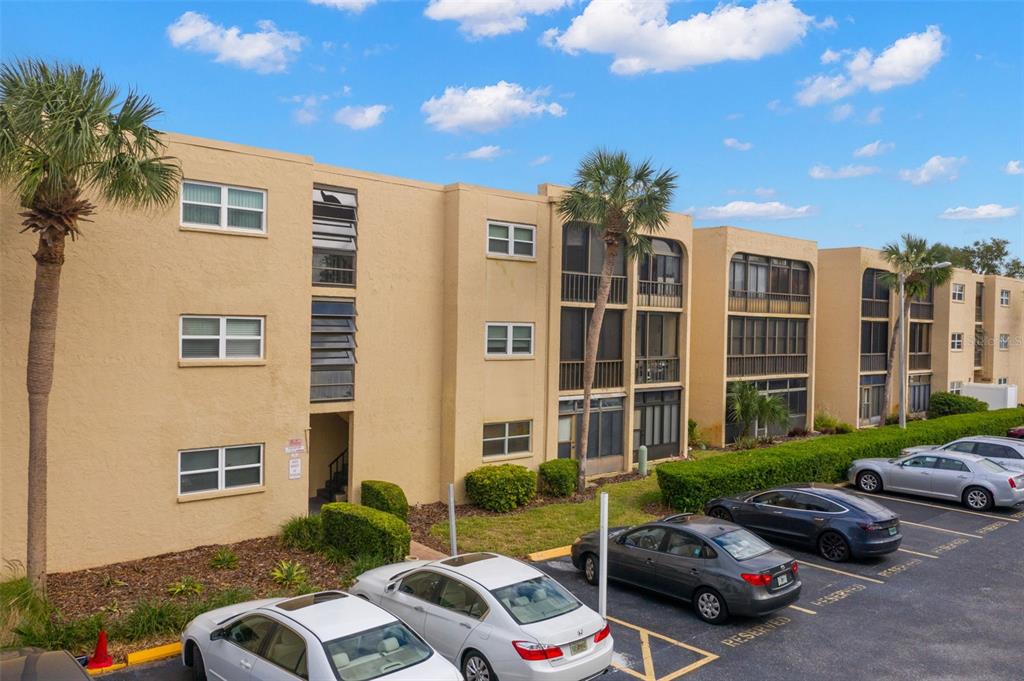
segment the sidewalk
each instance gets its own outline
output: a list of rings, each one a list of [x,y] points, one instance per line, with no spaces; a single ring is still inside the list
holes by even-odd
[[[448,555],[429,547],[415,541],[412,541],[410,547],[410,555],[422,560],[435,560],[446,557]]]

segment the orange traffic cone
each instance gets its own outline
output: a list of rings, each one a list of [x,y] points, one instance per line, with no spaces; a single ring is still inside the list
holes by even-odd
[[[112,657],[109,655],[107,645],[107,635],[105,631],[101,629],[99,633],[97,644],[93,655],[87,662],[86,669],[101,669],[109,667],[113,665]]]

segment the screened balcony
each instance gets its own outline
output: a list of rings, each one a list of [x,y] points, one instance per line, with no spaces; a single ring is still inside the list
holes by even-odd
[[[683,307],[683,287],[682,283],[683,255],[681,246],[675,242],[657,238],[651,239],[652,253],[641,257],[638,264],[638,302],[639,306],[679,308]]]
[[[582,390],[586,337],[593,311],[588,308],[564,307],[561,309],[560,340],[559,390]],[[593,388],[598,389],[622,387],[624,383],[622,340],[624,315],[621,309],[608,309],[605,313],[599,338]]]
[[[729,275],[729,311],[736,312],[778,314],[810,314],[810,269],[808,264],[803,262],[744,253],[738,253],[731,259]]]
[[[766,318],[735,316],[729,316],[729,334],[727,352],[727,375],[731,377],[801,374],[807,373],[808,359],[807,335],[808,323],[807,319]]]
[[[563,226],[562,263],[561,296],[563,301],[588,303],[596,300],[604,258],[605,244],[589,226],[570,223]],[[627,297],[627,279],[625,275],[625,260],[621,247],[614,259],[608,303],[618,305],[625,304]]]
[[[891,290],[885,283],[883,278],[887,273],[882,270],[869,268],[864,271],[862,282],[861,316],[872,318],[888,318],[891,294]]]
[[[637,323],[635,347],[636,355],[634,381],[640,384],[670,382],[678,382],[680,377],[680,362],[678,348],[678,333],[679,317],[677,313],[648,312],[642,311],[637,313]]]

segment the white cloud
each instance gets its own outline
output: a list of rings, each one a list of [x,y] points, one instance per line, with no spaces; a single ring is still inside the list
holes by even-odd
[[[837,122],[845,120],[854,114],[854,107],[848,103],[838,105],[833,108],[829,115],[830,120]]]
[[[453,20],[459,22],[459,30],[472,39],[486,38],[521,31],[527,27],[527,15],[542,15],[562,8],[570,4],[573,0],[432,0],[424,12],[425,16],[436,21]]]
[[[790,108],[785,106],[780,99],[773,99],[767,103],[767,108],[774,113],[781,115],[789,113],[791,110]]]
[[[901,180],[909,182],[914,185],[921,185],[928,184],[936,180],[943,180],[952,181],[957,179],[959,170],[966,162],[966,157],[946,157],[935,155],[930,158],[923,164],[917,168],[899,170],[899,176]]]
[[[770,197],[775,195],[776,191],[774,188],[767,188],[759,187],[754,189],[754,194],[760,197],[765,198]]]
[[[376,4],[377,0],[307,0],[312,4],[325,6],[353,13],[360,13],[368,7],[372,5]]]
[[[838,28],[838,22],[832,16],[828,16],[821,21],[816,21],[814,25],[817,28],[824,30],[834,29]]]
[[[864,120],[866,124],[874,125],[882,123],[882,114],[885,108],[880,106],[872,108],[866,116]]]
[[[861,177],[874,174],[880,171],[879,167],[860,165],[847,165],[834,169],[829,166],[819,164],[812,167],[809,172],[810,177],[818,180],[845,179]]]
[[[735,138],[723,138],[723,145],[728,148],[738,151],[749,151],[753,146],[753,144],[748,142],[742,142]]]
[[[215,55],[215,61],[222,63],[232,63],[242,68],[254,70],[260,73],[272,73],[285,71],[288,64],[301,49],[305,39],[297,33],[289,31],[279,31],[271,20],[257,21],[258,32],[244,33],[236,26],[226,28],[222,25],[211,22],[205,15],[188,10],[166,29],[172,46]]]
[[[1004,168],[1004,173],[1011,175],[1019,175],[1024,174],[1024,169],[1020,160],[1010,160]]]
[[[282,101],[298,104],[300,107],[293,111],[293,119],[298,123],[304,125],[312,124],[318,120],[320,116],[319,107],[320,103],[329,99],[328,95],[296,95],[285,99]]]
[[[671,23],[668,17],[669,0],[593,0],[566,30],[547,35],[547,42],[569,54],[588,52],[613,55],[611,71],[619,75],[677,70],[731,60],[758,60],[765,56],[782,52],[804,37],[813,19],[793,6],[791,0],[762,0],[749,7],[732,4],[720,4],[709,13],[701,12]]]
[[[549,155],[545,154],[532,159],[529,163],[530,166],[538,166],[546,164],[553,158]]]
[[[1018,207],[1014,206],[1007,207],[997,204],[984,204],[973,208],[964,206],[960,206],[955,208],[948,208],[944,211],[938,217],[942,219],[953,220],[977,220],[998,219],[1012,217],[1018,215]]]
[[[881,155],[893,149],[896,145],[891,142],[884,142],[881,140],[876,140],[856,149],[853,153],[853,157],[873,157]]]
[[[945,37],[934,24],[921,33],[911,34],[897,40],[876,57],[867,47],[859,49],[844,64],[845,72],[828,75],[822,74],[803,80],[803,87],[796,96],[797,101],[805,106],[841,99],[863,89],[873,92],[885,91],[897,86],[912,84],[925,77],[933,66],[942,58]]]
[[[794,207],[776,201],[766,202],[734,201],[722,206],[713,206],[701,208],[696,211],[698,219],[719,219],[728,220],[738,218],[784,219],[792,219],[808,217],[815,213],[815,209],[809,205]]]
[[[829,48],[821,55],[820,60],[821,64],[829,64],[837,62],[841,59],[841,53],[833,50]]]
[[[388,105],[376,104],[365,106],[346,106],[338,110],[334,115],[334,121],[356,131],[374,127],[382,123],[384,114],[391,109]]]
[[[496,84],[477,88],[447,87],[442,96],[431,98],[422,104],[421,111],[427,115],[426,122],[438,131],[453,132],[464,130],[486,132],[505,127],[520,119],[547,114],[558,117],[565,115],[565,109],[558,103],[544,100],[548,93],[546,89],[527,90],[518,84],[500,81]]]
[[[485,160],[490,161],[506,153],[499,145],[485,145],[464,153],[458,154],[453,154],[446,157],[450,160]]]

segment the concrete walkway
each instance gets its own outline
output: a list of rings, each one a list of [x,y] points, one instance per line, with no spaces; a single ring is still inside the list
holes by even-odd
[[[410,555],[422,560],[436,560],[448,556],[446,554],[424,545],[415,541],[412,541],[410,547]]]

